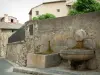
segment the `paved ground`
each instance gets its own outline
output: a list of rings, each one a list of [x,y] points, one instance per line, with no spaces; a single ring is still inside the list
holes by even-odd
[[[17,69],[17,71],[19,71],[19,72],[21,71],[25,73],[32,73],[33,75],[100,75],[100,72],[91,72],[91,71],[71,71],[71,70],[64,70],[58,67],[58,68],[57,67],[53,67],[53,68],[45,68],[45,69],[39,69],[39,68],[25,68],[25,67],[17,67],[16,69]],[[13,71],[13,65],[10,64],[9,62],[2,58],[2,59],[0,58],[0,75],[28,75],[28,74],[16,73],[16,72],[12,72]],[[42,72],[43,74],[41,74]],[[38,74],[37,74],[38,73]],[[40,74],[39,73],[40,73]]]
[[[36,75],[100,75],[100,72],[90,71],[75,71],[71,70],[63,69],[59,67],[45,68],[33,68],[19,67],[15,67],[14,70],[16,72],[26,73]]]
[[[13,65],[12,65],[5,60],[6,59],[0,58],[0,75],[26,75],[24,74],[12,72],[13,70]]]

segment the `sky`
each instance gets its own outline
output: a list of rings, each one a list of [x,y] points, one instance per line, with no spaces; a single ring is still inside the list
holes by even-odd
[[[34,8],[32,7],[39,5],[40,4],[45,0],[0,0],[0,17],[3,17],[5,15],[3,14],[8,14],[10,16],[16,17],[19,21],[19,23],[23,23],[24,24],[28,19],[29,21],[29,15],[28,14],[31,8]]]

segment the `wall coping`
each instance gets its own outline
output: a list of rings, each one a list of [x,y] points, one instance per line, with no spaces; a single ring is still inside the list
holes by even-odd
[[[26,42],[24,41],[18,41],[16,42],[9,43],[6,45],[17,44],[24,44]]]

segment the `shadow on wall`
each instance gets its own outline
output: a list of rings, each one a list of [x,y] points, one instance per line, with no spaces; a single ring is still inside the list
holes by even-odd
[[[8,42],[9,43],[20,41],[23,41],[25,38],[25,33],[24,26],[23,26],[19,29],[13,34],[9,37]]]

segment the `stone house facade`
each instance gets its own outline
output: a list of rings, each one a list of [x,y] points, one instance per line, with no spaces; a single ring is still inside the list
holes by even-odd
[[[17,24],[19,23],[14,24],[12,23],[0,22],[0,55],[1,57],[5,57],[6,55],[7,46],[8,42],[8,38],[19,29],[22,25],[23,24]]]

